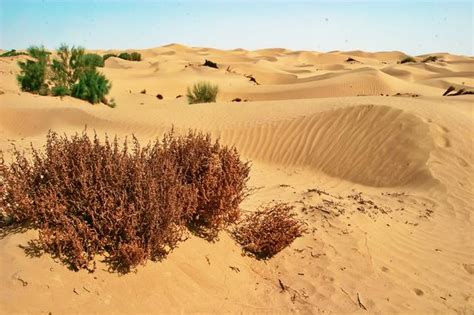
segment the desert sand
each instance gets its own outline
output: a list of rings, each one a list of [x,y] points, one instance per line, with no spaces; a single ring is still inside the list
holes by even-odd
[[[123,137],[134,134],[144,143],[162,135],[173,126],[179,133],[191,128],[209,132],[226,144],[235,145],[244,159],[252,161],[250,184],[256,190],[240,205],[244,212],[253,211],[262,203],[278,200],[291,203],[308,227],[308,232],[270,260],[260,261],[244,255],[226,231],[221,233],[219,241],[211,243],[191,235],[162,262],[148,262],[134,273],[120,275],[106,271],[106,266],[99,262],[95,273],[73,272],[47,255],[29,257],[21,247],[38,235],[36,231],[9,233],[0,237],[0,313],[64,314],[169,313],[332,313],[474,314],[474,155],[474,95],[441,97],[448,86],[474,89],[474,57],[435,52],[439,62],[397,64],[406,54],[397,51],[372,53],[359,51],[323,53],[282,49],[266,49],[253,51],[194,48],[173,44],[157,48],[140,50],[143,60],[138,63],[111,57],[100,70],[113,82],[111,93],[118,105],[115,109],[67,97],[63,99],[20,92],[15,78],[21,56],[0,59],[0,147],[7,161],[11,160],[12,145],[28,150],[30,143],[41,148],[49,129],[69,135],[86,129]],[[200,80],[206,80],[220,86],[217,103],[188,105],[185,96],[187,87]],[[216,62],[220,69],[201,66],[206,58]],[[252,82],[245,76],[252,75],[258,83]],[[415,57],[420,61],[429,55]],[[230,102],[239,97],[243,102]]]

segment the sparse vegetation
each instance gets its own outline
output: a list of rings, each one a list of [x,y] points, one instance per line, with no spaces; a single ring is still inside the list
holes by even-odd
[[[96,54],[91,53],[87,54],[84,54],[83,59],[84,66],[90,68],[98,67],[102,67],[104,66],[104,62],[103,58],[100,55]]]
[[[62,97],[65,96],[70,95],[70,93],[69,89],[64,86],[58,85],[56,86],[54,86],[51,90],[53,96],[58,96]]]
[[[12,57],[22,55],[28,55],[28,53],[24,52],[19,52],[14,49],[11,50],[6,52],[5,52],[1,54],[0,53],[0,57]]]
[[[121,52],[117,57],[125,60],[132,61],[141,61],[141,54],[137,52],[127,53],[129,52]]]
[[[421,61],[424,63],[431,62],[435,62],[439,59],[438,58],[437,56],[429,56],[427,57],[423,60]]]
[[[255,212],[248,214],[237,226],[232,233],[234,238],[243,248],[246,252],[251,254],[260,259],[266,259],[272,257],[293,242],[295,239],[303,234],[305,229],[302,222],[296,219],[296,214],[291,212],[293,207],[285,203],[275,203],[259,209]]]
[[[115,108],[117,106],[116,102],[114,98],[111,98],[110,103],[109,101],[107,105],[112,108]]]
[[[408,56],[404,58],[399,62],[402,64],[411,62],[415,63],[416,61],[416,59],[414,57]]]
[[[208,82],[201,81],[193,85],[193,87],[191,90],[188,86],[187,93],[188,104],[206,103],[215,102],[218,91],[218,86],[212,84]]]
[[[68,138],[49,132],[44,153],[33,149],[31,160],[23,152],[15,151],[15,160],[9,165],[0,157],[0,195],[0,212],[5,222],[19,226],[38,229],[40,238],[30,245],[52,254],[75,269],[95,269],[93,259],[96,254],[104,254],[111,269],[126,272],[148,259],[159,260],[165,257],[183,238],[187,225],[204,232],[204,236],[215,237],[219,229],[235,221],[239,215],[238,205],[246,195],[249,165],[241,161],[236,150],[211,141],[210,136],[190,131],[186,136],[175,136],[171,131],[160,140],[142,148],[134,137],[131,150],[126,141],[121,147],[117,140],[101,142],[96,135],[92,140],[86,133]]]
[[[84,48],[80,47],[71,47],[62,44],[57,51],[57,57],[50,62],[49,57],[50,53],[46,51],[43,47],[32,47],[28,49],[28,54],[36,60],[34,61],[28,60],[25,62],[18,62],[21,70],[18,81],[22,90],[35,93],[42,95],[64,96],[68,95],[89,101],[94,104],[100,102],[109,91],[111,86],[110,82],[101,74],[97,72],[96,67],[102,67],[105,63],[100,55],[91,53],[86,54]]]
[[[131,55],[131,60],[134,61],[141,61],[141,54],[137,52],[132,52]]]
[[[108,53],[110,54],[106,54],[102,56],[104,63],[108,58],[113,57],[118,57],[116,56],[118,55],[114,54]]]
[[[126,60],[131,60],[131,55],[127,52],[122,52],[124,53],[120,53],[118,56],[118,58],[120,58]]]

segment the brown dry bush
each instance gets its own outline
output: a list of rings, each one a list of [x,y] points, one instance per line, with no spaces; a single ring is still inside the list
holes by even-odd
[[[100,142],[96,134],[92,140],[85,132],[70,138],[49,132],[44,153],[34,149],[31,161],[24,153],[16,151],[14,160],[8,167],[0,158],[0,183],[4,183],[1,189],[0,210],[15,222],[39,229],[38,245],[44,250],[64,261],[76,270],[81,268],[94,269],[93,259],[96,254],[103,254],[111,269],[126,272],[148,259],[157,260],[162,259],[178,244],[186,230],[186,224],[196,222],[215,232],[238,218],[238,205],[245,195],[249,169],[248,163],[241,162],[236,151],[212,142],[209,136],[190,131],[186,137],[175,136],[172,132],[165,135],[163,139],[141,148],[135,137],[130,150],[126,139],[123,145],[119,145],[117,139]]]
[[[213,144],[209,135],[201,135],[197,138],[192,132],[186,136],[169,140],[165,138],[164,142],[168,144],[170,152],[181,168],[181,175],[186,185],[193,184],[197,191],[197,206],[188,225],[191,229],[199,235],[209,239],[215,238],[218,231],[239,219],[240,212],[238,206],[245,197],[248,191],[246,186],[250,169],[248,163],[241,163],[238,153],[235,148],[221,147],[218,141]]]
[[[284,203],[273,203],[259,209],[243,218],[232,232],[234,238],[243,248],[247,252],[253,254],[256,258],[263,259],[270,258],[292,243],[294,239],[302,235],[305,231],[303,223],[295,218],[296,214],[291,212],[294,207]]]

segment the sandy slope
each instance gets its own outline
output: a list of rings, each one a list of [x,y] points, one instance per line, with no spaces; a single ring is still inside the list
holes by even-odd
[[[112,95],[119,105],[116,109],[86,103],[72,98],[43,97],[20,92],[15,81],[17,58],[0,58],[0,148],[9,160],[12,144],[27,149],[29,142],[41,147],[48,129],[71,134],[85,128],[123,137],[133,133],[145,143],[173,127],[179,132],[192,128],[208,131],[226,143],[236,145],[246,159],[252,160],[251,185],[259,189],[242,204],[243,211],[252,211],[262,203],[274,200],[290,201],[308,225],[309,232],[267,263],[241,256],[240,249],[225,232],[214,245],[192,236],[161,263],[148,263],[136,273],[121,276],[107,272],[101,262],[95,274],[71,271],[48,256],[28,257],[20,246],[36,236],[36,231],[0,235],[0,310],[4,313],[172,313],[185,312],[208,313],[286,313],[296,311],[307,313],[366,313],[364,307],[371,313],[451,313],[474,314],[473,164],[474,112],[472,96],[440,97],[449,84],[473,88],[474,61],[471,57],[437,54],[443,61],[427,64],[396,64],[405,55],[400,52],[367,53],[362,51],[322,53],[278,49],[222,51],[204,48],[191,48],[176,44],[142,51],[144,61],[136,63],[110,58],[102,71],[113,81]],[[186,94],[186,86],[203,79],[219,84],[221,92],[215,104],[187,105],[185,98],[174,98]],[[219,63],[219,70],[199,66],[206,58]],[[395,93],[416,93],[419,97],[394,97]],[[252,74],[261,85],[252,84],[244,75]],[[230,103],[236,96],[250,102]],[[349,56],[360,62],[345,62]],[[160,101],[155,96],[158,92],[165,97]],[[364,202],[354,196],[360,192]],[[283,292],[279,280],[288,288]]]

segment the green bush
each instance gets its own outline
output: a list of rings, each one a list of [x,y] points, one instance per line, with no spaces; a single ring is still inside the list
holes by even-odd
[[[57,52],[59,59],[53,59],[51,66],[51,70],[52,74],[51,79],[55,86],[61,86],[66,87],[69,91],[72,85],[76,82],[86,66],[85,67],[84,52],[84,48],[80,47],[74,47],[70,48],[64,44],[60,46]]]
[[[129,53],[125,52],[121,53],[117,56],[120,58],[126,60],[131,60],[131,55]]]
[[[27,49],[28,54],[39,62],[47,64],[49,60],[49,55],[50,57],[51,52],[47,51],[43,46],[32,46]]]
[[[131,55],[131,60],[134,61],[141,61],[141,54],[137,52],[132,52]]]
[[[100,55],[91,53],[85,54],[84,48],[80,47],[72,47],[62,44],[58,50],[56,58],[49,62],[49,53],[42,47],[30,47],[28,50],[29,55],[37,60],[34,61],[30,60],[18,63],[21,70],[17,78],[22,90],[43,95],[65,96],[70,95],[74,97],[86,100],[94,104],[100,102],[110,90],[111,85],[105,76],[96,71],[96,67],[102,67],[104,64],[104,60]]]
[[[190,104],[215,102],[218,91],[218,85],[213,85],[208,82],[199,82],[194,84],[192,90],[188,87],[187,91],[187,95],[188,103]]]
[[[104,62],[103,58],[100,55],[96,54],[91,53],[87,54],[84,54],[82,58],[83,58],[83,62],[85,67],[102,67],[104,66]]]
[[[42,63],[29,60],[25,62],[17,62],[21,70],[19,75],[17,77],[20,87],[22,91],[37,93],[39,92],[40,88],[44,85],[45,79],[46,70],[46,66]]]
[[[99,103],[105,95],[110,91],[111,85],[104,75],[99,73],[95,70],[89,70],[82,73],[80,77],[78,82],[72,86],[71,91],[71,96],[85,100],[86,100],[93,104]]]
[[[113,57],[117,57],[117,55],[115,54],[108,53],[110,54],[106,54],[102,56],[103,61],[105,62],[108,58]]]
[[[11,50],[6,52],[0,55],[0,57],[12,57],[20,55],[28,55],[28,53],[22,52],[18,52],[14,49]]]
[[[60,86],[54,86],[51,90],[53,96],[58,96],[62,97],[63,96],[70,95],[70,92],[68,88],[64,86],[58,85]]]
[[[33,61],[28,59],[26,62],[19,61],[18,64],[20,68],[20,73],[17,77],[21,90],[27,92],[40,93],[40,88],[44,94],[44,87],[46,78],[47,70],[47,65],[49,58],[49,52],[42,47],[33,46],[27,49],[30,56],[37,60]]]
[[[127,53],[129,52],[122,52],[117,56],[115,56],[124,60],[133,61],[141,61],[141,54],[137,52]]]
[[[416,59],[410,56],[405,57],[404,59],[402,59],[400,63],[402,64],[410,62],[416,62]]]

